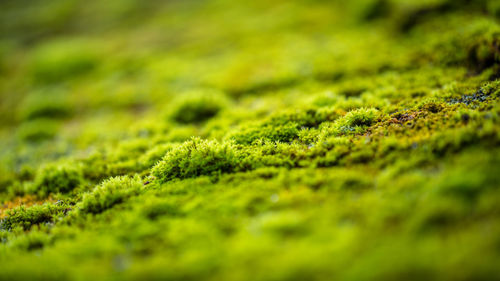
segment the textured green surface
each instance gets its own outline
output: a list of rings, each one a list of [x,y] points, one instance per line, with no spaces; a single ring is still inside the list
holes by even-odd
[[[233,1],[169,1],[26,0],[0,2],[0,280],[500,280],[500,3],[494,0],[479,0]]]

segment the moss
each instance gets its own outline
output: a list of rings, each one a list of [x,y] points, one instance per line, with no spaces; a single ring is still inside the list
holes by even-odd
[[[487,1],[487,9],[489,13],[497,18],[500,18],[500,4],[496,1],[491,0]]]
[[[355,110],[349,112],[344,116],[340,118],[335,121],[332,128],[333,130],[332,134],[357,134],[365,132],[368,127],[374,123],[379,116],[377,109],[367,108],[363,108]]]
[[[52,242],[51,236],[43,231],[31,231],[30,233],[24,236],[17,237],[15,240],[9,241],[10,247],[23,251],[28,251],[26,252],[34,251],[42,249],[46,246],[50,245]]]
[[[331,107],[325,107],[317,109],[312,108],[306,109],[300,109],[293,111],[286,111],[274,114],[259,124],[249,124],[240,128],[241,129],[228,137],[239,144],[251,144],[257,141],[290,142],[298,138],[300,134],[304,134],[303,130],[314,127],[325,121],[330,121],[336,119],[340,114],[338,109]]]
[[[277,142],[289,142],[297,138],[299,133],[300,128],[299,123],[291,122],[286,124],[265,124],[258,126],[249,126],[234,134],[230,137],[237,143],[242,144],[251,144],[259,140],[269,140]]]
[[[163,199],[155,199],[157,198],[147,201],[141,209],[141,211],[148,219],[155,220],[163,216],[175,217],[184,215],[181,209],[175,202]]]
[[[106,180],[95,188],[92,192],[84,194],[81,202],[76,205],[79,212],[85,213],[98,214],[115,206],[123,202],[130,197],[139,193],[143,186],[142,179],[138,176],[131,177],[127,176],[123,176],[119,177],[116,177]]]
[[[76,280],[85,275],[97,280],[399,280],[403,279],[486,280],[499,275],[500,213],[499,164],[500,124],[498,41],[499,27],[494,0],[433,0],[273,1],[257,0],[247,3],[227,0],[207,1],[158,1],[144,8],[140,1],[54,0],[47,4],[0,4],[0,46],[0,92],[0,257],[0,280]]]
[[[64,40],[59,41],[53,41],[38,47],[32,55],[30,70],[36,83],[48,84],[75,77],[89,72],[97,66],[98,62],[98,57],[96,53],[92,48],[88,42],[73,40]]]
[[[59,119],[69,117],[73,111],[73,110],[68,104],[64,97],[64,93],[60,90],[54,89],[52,90],[40,91],[29,95],[26,97],[21,105],[21,119],[26,120],[31,120],[39,118],[46,118]]]
[[[436,113],[440,112],[443,108],[444,107],[441,103],[437,102],[429,101],[430,102],[426,102],[421,105],[420,105],[419,109],[422,110],[427,111],[432,113]]]
[[[184,143],[180,146],[168,152],[159,163],[154,166],[152,170],[152,174],[157,182],[162,183],[177,179],[181,179],[206,175],[216,175],[222,173],[234,171],[238,164],[238,160],[234,146],[230,143],[220,143],[216,141],[211,141],[195,138]]]
[[[48,164],[42,167],[36,174],[32,188],[32,191],[43,195],[47,195],[51,193],[66,193],[71,191],[84,183],[82,172],[82,169],[78,166],[67,163],[60,164],[54,163],[56,164]]]
[[[53,222],[54,218],[65,213],[65,210],[68,210],[68,206],[63,204],[45,204],[41,205],[37,205],[28,207],[21,206],[10,210],[6,212],[6,217],[1,220],[1,228],[7,230],[11,230],[20,227],[25,230],[29,230],[32,226],[44,223],[48,223]]]
[[[22,140],[32,142],[39,142],[52,139],[56,136],[60,128],[60,123],[51,119],[40,118],[42,119],[38,119],[31,121],[25,122],[20,125],[17,132],[18,137]]]
[[[175,121],[182,124],[197,123],[205,121],[215,116],[222,110],[228,106],[228,99],[221,93],[213,91],[198,91],[196,92],[191,92],[180,95],[177,99],[175,99],[169,107],[169,117]]]
[[[449,65],[462,65],[466,66],[471,74],[478,74],[489,68],[494,68],[494,72],[498,72],[499,56],[499,38],[500,30],[497,25],[489,21],[478,21],[462,30],[460,37],[456,37],[450,33],[445,33],[443,37],[439,39],[433,39],[431,46],[435,46],[433,52],[437,53],[441,58],[442,62]]]
[[[168,143],[166,144],[160,144],[155,146],[144,153],[138,160],[144,168],[150,168],[152,167],[164,157],[168,152],[174,148],[174,144]]]
[[[381,18],[390,14],[391,12],[392,6],[390,1],[386,0],[377,0],[375,1],[371,1],[365,6],[363,7],[365,8],[362,14],[362,19],[368,21],[370,21]]]

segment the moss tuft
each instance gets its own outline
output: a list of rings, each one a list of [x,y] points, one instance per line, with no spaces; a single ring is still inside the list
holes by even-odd
[[[57,89],[50,90],[40,91],[31,94],[26,97],[21,105],[20,116],[22,120],[31,120],[39,118],[44,118],[61,119],[70,116],[73,110],[68,104],[68,103],[64,96],[64,93]]]
[[[361,108],[349,112],[344,116],[336,120],[334,124],[333,123],[334,134],[357,134],[365,132],[365,130],[375,122],[379,116],[378,110],[371,108]]]
[[[176,122],[183,124],[196,123],[204,122],[218,114],[222,110],[227,107],[229,102],[226,96],[221,93],[213,91],[194,91],[196,92],[191,92],[180,95],[173,101],[169,108],[170,118]]]
[[[59,131],[61,123],[52,119],[40,118],[35,120],[24,122],[19,126],[17,133],[18,137],[22,140],[35,143],[44,141],[52,139],[56,136]]]
[[[1,220],[0,229],[11,230],[20,227],[25,230],[29,230],[33,225],[52,222],[54,218],[58,215],[64,214],[69,207],[64,204],[55,204],[48,203],[41,205],[36,205],[28,207],[21,206],[7,211],[5,218]]]
[[[42,167],[36,174],[32,188],[32,191],[43,195],[47,195],[51,193],[67,193],[84,183],[82,170],[79,166],[68,163],[60,164],[56,163],[54,164],[48,164]]]
[[[216,175],[222,173],[234,171],[238,164],[237,155],[233,144],[226,142],[222,143],[212,140],[204,140],[197,138],[193,138],[167,153],[165,157],[157,164],[152,168],[152,174],[156,179],[157,182],[162,183],[177,179],[196,177],[203,175]]]
[[[46,44],[39,47],[33,53],[30,68],[34,81],[41,84],[49,84],[76,77],[83,74],[87,73],[95,68],[98,64],[98,57],[96,53],[92,48],[88,42],[75,40],[51,41]]]
[[[114,206],[123,202],[130,197],[138,194],[141,190],[143,186],[141,178],[137,175],[133,177],[127,176],[121,176],[108,179],[96,187],[92,192],[84,194],[81,202],[76,205],[80,213],[87,213],[98,214]]]

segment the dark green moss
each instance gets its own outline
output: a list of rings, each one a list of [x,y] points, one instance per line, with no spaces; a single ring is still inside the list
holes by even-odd
[[[228,100],[223,94],[216,92],[198,91],[200,92],[193,92],[180,95],[169,107],[169,115],[171,119],[179,123],[186,124],[203,122],[215,116],[228,105]]]
[[[29,230],[32,226],[44,223],[51,223],[56,216],[64,214],[69,207],[63,204],[54,204],[46,203],[48,204],[38,205],[27,207],[22,206],[10,210],[6,212],[6,217],[1,220],[0,229],[11,230],[20,227],[25,230]]]
[[[265,121],[259,124],[251,124],[244,126],[237,132],[229,136],[238,144],[251,144],[257,141],[290,142],[298,138],[302,130],[318,126],[321,122],[335,120],[339,115],[338,109],[332,108],[326,108],[312,109],[306,109],[291,111],[287,111],[274,114]]]
[[[76,77],[89,72],[95,68],[98,64],[98,59],[96,53],[88,43],[89,42],[68,40],[66,41],[54,41],[40,47],[34,52],[30,67],[33,78],[35,82],[43,84],[49,84]]]
[[[32,121],[24,122],[19,126],[17,134],[20,139],[25,141],[34,142],[40,142],[45,140],[49,140],[54,138],[58,132],[60,128],[60,122],[49,119],[41,118]]]
[[[67,102],[64,97],[64,93],[57,89],[48,90],[39,92],[28,95],[23,102],[21,108],[21,118],[24,120],[31,120],[39,118],[46,118],[59,119],[69,117],[73,112],[72,108],[68,106]]]
[[[387,0],[375,0],[377,1],[372,1],[367,5],[366,6],[364,11],[362,15],[362,19],[366,21],[370,21],[388,16],[391,13],[392,5],[391,1]]]
[[[42,167],[37,173],[33,182],[32,191],[43,195],[47,195],[51,193],[66,193],[71,191],[84,183],[82,171],[80,167],[68,163],[60,164],[54,163],[56,164],[48,164]]]

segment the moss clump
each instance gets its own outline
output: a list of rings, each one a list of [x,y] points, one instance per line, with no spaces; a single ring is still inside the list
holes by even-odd
[[[21,119],[26,120],[31,120],[39,118],[44,118],[61,119],[70,116],[73,110],[68,104],[68,103],[64,96],[64,93],[57,89],[53,89],[51,90],[41,91],[31,94],[26,97],[21,105],[20,115]]]
[[[297,138],[299,134],[300,128],[299,124],[295,122],[291,122],[283,124],[278,124],[266,123],[261,125],[253,126],[252,125],[245,127],[241,130],[230,137],[234,141],[239,144],[251,144],[257,141],[264,140],[268,140],[276,142],[289,142]]]
[[[168,144],[160,144],[155,146],[146,152],[141,156],[140,157],[138,161],[143,168],[151,168],[161,160],[168,152],[174,148],[174,144],[170,143],[166,143]]]
[[[285,142],[290,142],[298,138],[302,130],[314,127],[316,127],[323,122],[335,120],[339,115],[338,109],[331,107],[324,107],[322,108],[316,108],[289,110],[274,114],[261,123],[242,125],[238,131],[230,135],[229,138],[233,140],[238,144],[243,144],[248,145],[260,141]]]
[[[169,107],[169,117],[176,122],[183,124],[196,123],[203,122],[215,116],[222,110],[228,106],[228,100],[223,93],[212,91],[196,91],[179,95],[177,99],[175,99]]]
[[[167,199],[159,199],[153,198],[153,199],[146,201],[141,208],[141,213],[146,217],[151,220],[155,220],[161,217],[167,216],[170,217],[182,216],[183,214],[181,207],[176,204],[176,203],[171,201]]]
[[[40,231],[34,230],[23,236],[17,237],[9,242],[11,247],[22,251],[28,251],[26,252],[34,251],[42,249],[46,246],[52,244],[53,238],[51,235],[44,231]]]
[[[439,102],[431,101],[427,101],[429,102],[423,102],[425,103],[421,104],[419,108],[422,110],[427,111],[431,113],[437,113],[444,109],[442,108],[445,106]]]
[[[52,139],[56,136],[59,131],[61,123],[52,119],[40,118],[35,120],[24,122],[19,126],[17,133],[18,137],[22,140],[34,143]]]
[[[492,81],[498,76],[500,60],[500,29],[497,24],[487,20],[483,20],[474,23],[460,30],[461,34],[457,37],[455,32],[444,33],[442,37],[437,38],[433,38],[429,45],[432,47],[430,51],[436,58],[436,60],[448,65],[462,65],[468,68],[470,73],[476,75],[488,69],[493,68],[493,72]]]
[[[140,177],[136,175],[135,177],[125,176],[121,176],[108,179],[99,185],[91,192],[84,195],[81,202],[77,204],[78,212],[87,213],[98,214],[114,206],[123,202],[130,197],[138,194],[143,186],[143,184]]]
[[[391,1],[387,0],[373,0],[368,2],[365,6],[362,6],[364,9],[361,14],[361,16],[362,20],[366,21],[370,21],[378,19],[384,17],[388,16],[390,14],[393,7]]]
[[[371,108],[360,108],[349,112],[344,116],[336,120],[333,125],[333,134],[355,134],[364,133],[368,127],[376,121],[379,116],[378,110]]]
[[[5,218],[1,220],[0,229],[10,230],[15,228],[20,227],[25,230],[29,230],[33,225],[52,222],[55,217],[64,213],[69,207],[63,204],[55,204],[47,203],[42,205],[35,205],[27,208],[23,206],[18,207],[7,211]]]
[[[71,191],[84,183],[84,180],[82,170],[79,166],[68,163],[64,163],[60,164],[57,163],[53,164],[48,164],[42,167],[36,174],[32,188],[32,191],[43,195],[47,195],[50,193],[66,193]]]
[[[156,179],[157,182],[162,183],[176,179],[180,179],[196,177],[203,175],[214,175],[234,171],[238,164],[237,153],[233,144],[227,142],[221,143],[214,141],[204,140],[197,138],[193,138],[167,153],[165,157],[157,164],[152,168],[152,174]]]
[[[35,51],[32,55],[30,70],[35,82],[43,84],[49,84],[58,82],[87,73],[94,69],[98,64],[99,60],[96,53],[88,42],[76,40],[62,40],[60,41],[53,41],[39,47]]]

